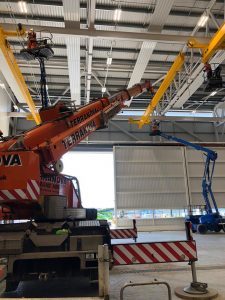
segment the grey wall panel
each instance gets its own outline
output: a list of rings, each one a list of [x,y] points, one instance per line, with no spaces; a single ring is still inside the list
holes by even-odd
[[[158,209],[183,208],[187,206],[187,193],[185,183],[185,172],[183,159],[184,153],[183,154],[184,148],[177,146],[169,146],[165,147],[157,146],[140,146],[134,147],[118,146],[114,148],[115,177],[116,205],[116,209]]]
[[[204,204],[202,193],[202,179],[205,163],[205,156],[203,152],[183,147],[175,146],[171,147],[153,146],[133,147],[119,146],[114,148],[115,165],[116,205],[117,209],[173,209],[186,207],[188,203],[195,205]],[[218,158],[216,162],[212,188],[214,193],[215,198],[219,207],[225,207],[225,148],[219,147],[213,149],[218,153]]]
[[[133,177],[128,178],[128,177],[119,178],[119,180],[117,180],[117,189],[121,192],[128,192],[126,193],[135,192],[148,192],[149,194],[156,193],[154,194],[161,193],[171,193],[171,192],[175,194],[184,192],[185,186],[184,188],[184,183],[183,178],[175,178],[171,177],[171,178],[166,177],[160,178],[162,177],[141,177],[143,178],[137,177],[133,178]]]
[[[145,194],[144,192],[120,193],[116,192],[117,209],[160,209],[183,208],[187,206],[186,201],[186,197],[185,192],[177,193],[176,194],[172,193],[166,193],[168,192],[163,193],[159,191],[158,193],[151,193],[151,194],[147,192]]]
[[[156,162],[160,164],[166,162],[172,163],[175,162],[182,162],[183,158],[182,157],[181,147],[164,147],[158,146],[154,147],[148,146],[150,147],[144,146],[131,147],[121,146],[123,147],[117,146],[119,147],[115,147],[116,151],[115,154],[115,158],[117,162],[123,161],[142,162],[148,162],[146,163],[152,162],[156,163]]]
[[[121,162],[116,162],[117,178],[120,178],[124,176],[127,176],[127,174],[132,174],[132,177],[143,177],[147,176],[149,178],[151,173],[153,178],[156,177],[167,177],[171,175],[171,167],[170,163],[166,164],[165,163],[153,162],[148,163],[148,162],[125,162],[119,161]],[[180,163],[174,162],[173,163],[173,177],[179,177],[183,176],[184,170],[183,172],[183,167]]]

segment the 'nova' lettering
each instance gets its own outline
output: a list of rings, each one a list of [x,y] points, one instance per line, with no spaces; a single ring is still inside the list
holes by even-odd
[[[15,166],[22,166],[21,159],[19,155],[20,154],[10,154],[6,155],[7,154],[0,156],[0,166],[12,167]]]

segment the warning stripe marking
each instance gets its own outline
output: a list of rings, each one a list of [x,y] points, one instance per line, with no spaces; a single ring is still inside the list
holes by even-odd
[[[40,188],[37,180],[29,180],[27,184],[27,189],[20,189],[4,190],[0,190],[0,200],[4,201],[5,200],[26,200],[28,199],[33,200],[37,200],[40,194]]]
[[[110,235],[112,239],[118,239],[133,238],[137,238],[137,230],[133,229],[112,229],[114,230],[110,230]]]
[[[126,265],[135,264],[156,263],[193,261],[197,260],[197,254],[196,245],[195,241],[178,241],[174,242],[168,242],[146,243],[127,244],[119,245],[113,245],[113,251],[114,265]]]

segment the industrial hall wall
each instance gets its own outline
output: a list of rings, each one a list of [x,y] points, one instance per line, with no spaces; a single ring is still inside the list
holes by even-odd
[[[185,209],[189,204],[198,205],[204,205],[203,198],[201,192],[202,183],[201,183],[204,170],[204,164],[205,156],[203,152],[190,149],[183,146],[170,146],[165,145],[161,146],[115,146],[114,151],[115,196],[115,208],[116,212],[122,210],[136,210],[151,209],[155,210],[162,209]],[[213,148],[218,154],[218,158],[216,162],[212,188],[219,207],[225,208],[225,149],[220,147]],[[178,220],[169,220],[159,222],[170,224],[172,223],[177,224]],[[138,223],[151,225],[147,220],[143,220]],[[127,225],[123,221],[123,225]]]

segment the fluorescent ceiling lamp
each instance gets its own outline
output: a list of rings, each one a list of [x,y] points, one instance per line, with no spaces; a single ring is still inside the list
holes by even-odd
[[[112,57],[108,57],[107,60],[107,65],[111,65],[112,63]]]
[[[116,9],[114,12],[114,21],[119,21],[120,19],[122,10],[120,9]]]
[[[193,109],[192,114],[195,114],[196,112],[196,110],[194,110]]]
[[[102,87],[102,93],[105,93],[106,91],[106,87]]]
[[[213,96],[217,94],[217,91],[213,91],[210,95],[211,96]]]
[[[204,27],[207,22],[209,18],[209,16],[203,15],[202,15],[197,24],[199,27]]]
[[[23,13],[27,13],[28,9],[27,11],[27,5],[26,1],[19,1],[18,4],[21,12]]]
[[[4,89],[6,88],[4,83],[2,82],[0,82],[0,86],[3,90]]]

